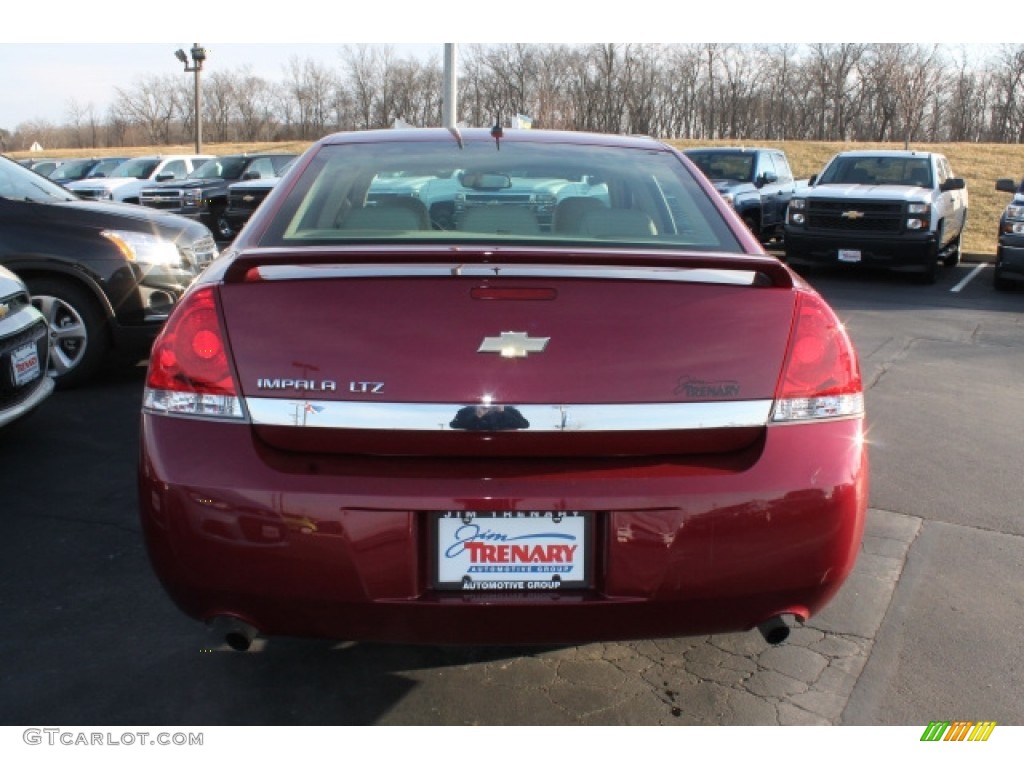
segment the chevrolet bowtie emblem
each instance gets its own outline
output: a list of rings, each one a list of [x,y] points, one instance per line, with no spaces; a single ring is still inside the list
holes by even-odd
[[[842,213],[841,216],[846,219],[855,220],[863,218],[866,215],[862,212],[857,210],[850,210]]]
[[[550,337],[536,338],[530,338],[527,333],[519,332],[502,332],[499,337],[485,337],[477,351],[484,352],[497,353],[506,358],[520,358],[525,357],[531,352],[540,352],[544,350]]]
[[[252,202],[256,199],[254,195],[244,195],[242,198],[243,202],[248,202],[246,203]]]

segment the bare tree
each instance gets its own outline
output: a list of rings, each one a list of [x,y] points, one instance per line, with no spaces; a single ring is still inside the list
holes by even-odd
[[[1024,82],[1024,45],[1003,45],[998,55],[995,79],[993,84],[999,105],[993,116],[992,132],[996,141],[1019,143],[1024,135],[1024,120],[1022,120],[1022,107],[1018,95]]]
[[[857,65],[867,46],[857,43],[830,44],[816,43],[809,46],[811,71],[815,88],[810,97],[820,111],[816,138],[820,140],[848,140],[848,123],[852,120],[851,106],[860,83],[855,77]]]
[[[334,73],[325,65],[310,59],[304,60],[293,57],[286,67],[287,78],[284,89],[295,103],[299,138],[306,139],[318,139],[325,133],[327,125],[332,122],[333,116],[332,109],[335,102],[335,92],[338,87],[338,82]]]
[[[900,80],[902,84],[898,89],[898,103],[903,125],[903,136],[904,144],[907,148],[922,129],[926,119],[926,111],[940,89],[943,79],[943,72],[939,45],[928,48],[917,45],[910,47],[901,58],[902,63]],[[928,140],[934,140],[934,134]]]
[[[244,68],[239,72],[236,96],[236,104],[238,120],[238,136],[243,141],[250,142],[270,139],[273,135],[278,123],[274,108],[275,94],[275,87],[265,79],[252,74],[250,68]]]
[[[345,46],[342,50],[342,57],[348,81],[347,89],[353,106],[355,120],[354,129],[367,129],[372,126],[376,100],[377,56],[376,49],[367,45]]]
[[[510,120],[518,113],[530,114],[536,127],[649,134],[676,138],[754,140],[804,139],[866,141],[1024,141],[1024,45],[1006,45],[980,62],[970,62],[965,49],[952,61],[942,45],[838,43],[755,45],[717,42],[668,45],[614,43],[537,45],[524,43],[460,46],[457,119],[477,127]],[[439,62],[399,57],[391,46],[358,45],[341,48],[338,69],[316,61],[292,58],[277,82],[253,76],[251,69],[211,72],[204,80],[204,119],[213,141],[317,139],[329,130],[387,127],[397,119],[418,126],[440,123],[442,74]],[[48,127],[48,139],[74,146],[185,142],[194,134],[192,81],[184,77],[146,77],[117,92],[112,107],[101,122],[90,107],[71,101],[64,125]],[[20,133],[12,133],[10,145],[24,140]]]
[[[230,71],[216,70],[202,80],[202,101],[204,136],[209,129],[208,138],[214,142],[226,142],[230,140],[232,127],[237,111],[238,76]]]
[[[948,137],[950,141],[959,142],[980,141],[989,111],[987,73],[973,69],[966,49],[962,46],[955,55],[956,70],[949,87],[949,103],[947,109],[947,121]]]
[[[180,78],[171,78],[167,76],[140,77],[130,89],[114,88],[117,95],[113,108],[120,118],[129,124],[140,127],[150,144],[170,144],[171,123],[177,112],[177,103],[176,86]]]

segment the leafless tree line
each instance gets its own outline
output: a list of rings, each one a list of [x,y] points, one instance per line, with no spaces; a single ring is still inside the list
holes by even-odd
[[[1018,143],[1024,141],[1024,45],[1002,45],[977,61],[963,48],[912,43],[708,44],[550,44],[460,45],[458,52],[457,115],[465,125],[486,126],[528,114],[534,127],[652,135],[667,138],[699,139]],[[336,64],[294,57],[274,83],[247,70],[223,71],[209,58],[202,77],[203,135],[208,142],[249,142],[311,140],[334,131],[389,127],[397,121],[416,126],[440,125],[443,71],[439,59],[400,58],[389,46],[348,46],[340,48]],[[176,74],[144,76],[117,92],[105,115],[98,115],[92,105],[69,104],[65,124],[58,126],[38,121],[22,124],[4,141],[11,150],[38,140],[46,146],[108,147],[189,143],[194,134],[193,79]]]

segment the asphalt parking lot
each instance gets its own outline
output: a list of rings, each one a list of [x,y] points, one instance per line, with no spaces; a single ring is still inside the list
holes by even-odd
[[[871,509],[858,567],[836,600],[781,646],[768,647],[758,633],[551,648],[473,648],[409,647],[280,638],[258,641],[247,655],[231,651],[171,605],[150,571],[138,529],[134,471],[143,368],[112,373],[93,386],[56,394],[38,413],[0,433],[4,536],[0,549],[0,599],[7,626],[0,644],[0,723],[10,725],[244,725],[487,724],[772,725],[776,724],[927,725],[930,720],[993,720],[1003,725],[1024,725],[1024,525],[1020,453],[1024,422],[1024,292],[997,293],[991,287],[991,267],[962,264],[928,287],[894,275],[806,272],[846,322],[860,353],[866,386],[872,470]]]

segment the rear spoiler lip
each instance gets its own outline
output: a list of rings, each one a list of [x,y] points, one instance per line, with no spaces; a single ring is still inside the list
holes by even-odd
[[[220,279],[227,283],[244,283],[251,269],[264,266],[343,265],[453,265],[496,265],[623,267],[629,268],[646,267],[661,269],[747,271],[756,273],[755,287],[793,288],[793,275],[785,265],[775,257],[765,254],[730,254],[677,250],[623,248],[619,249],[602,248],[447,246],[389,246],[361,246],[284,248],[253,248],[236,252],[219,264],[215,260],[207,269],[207,279]]]

